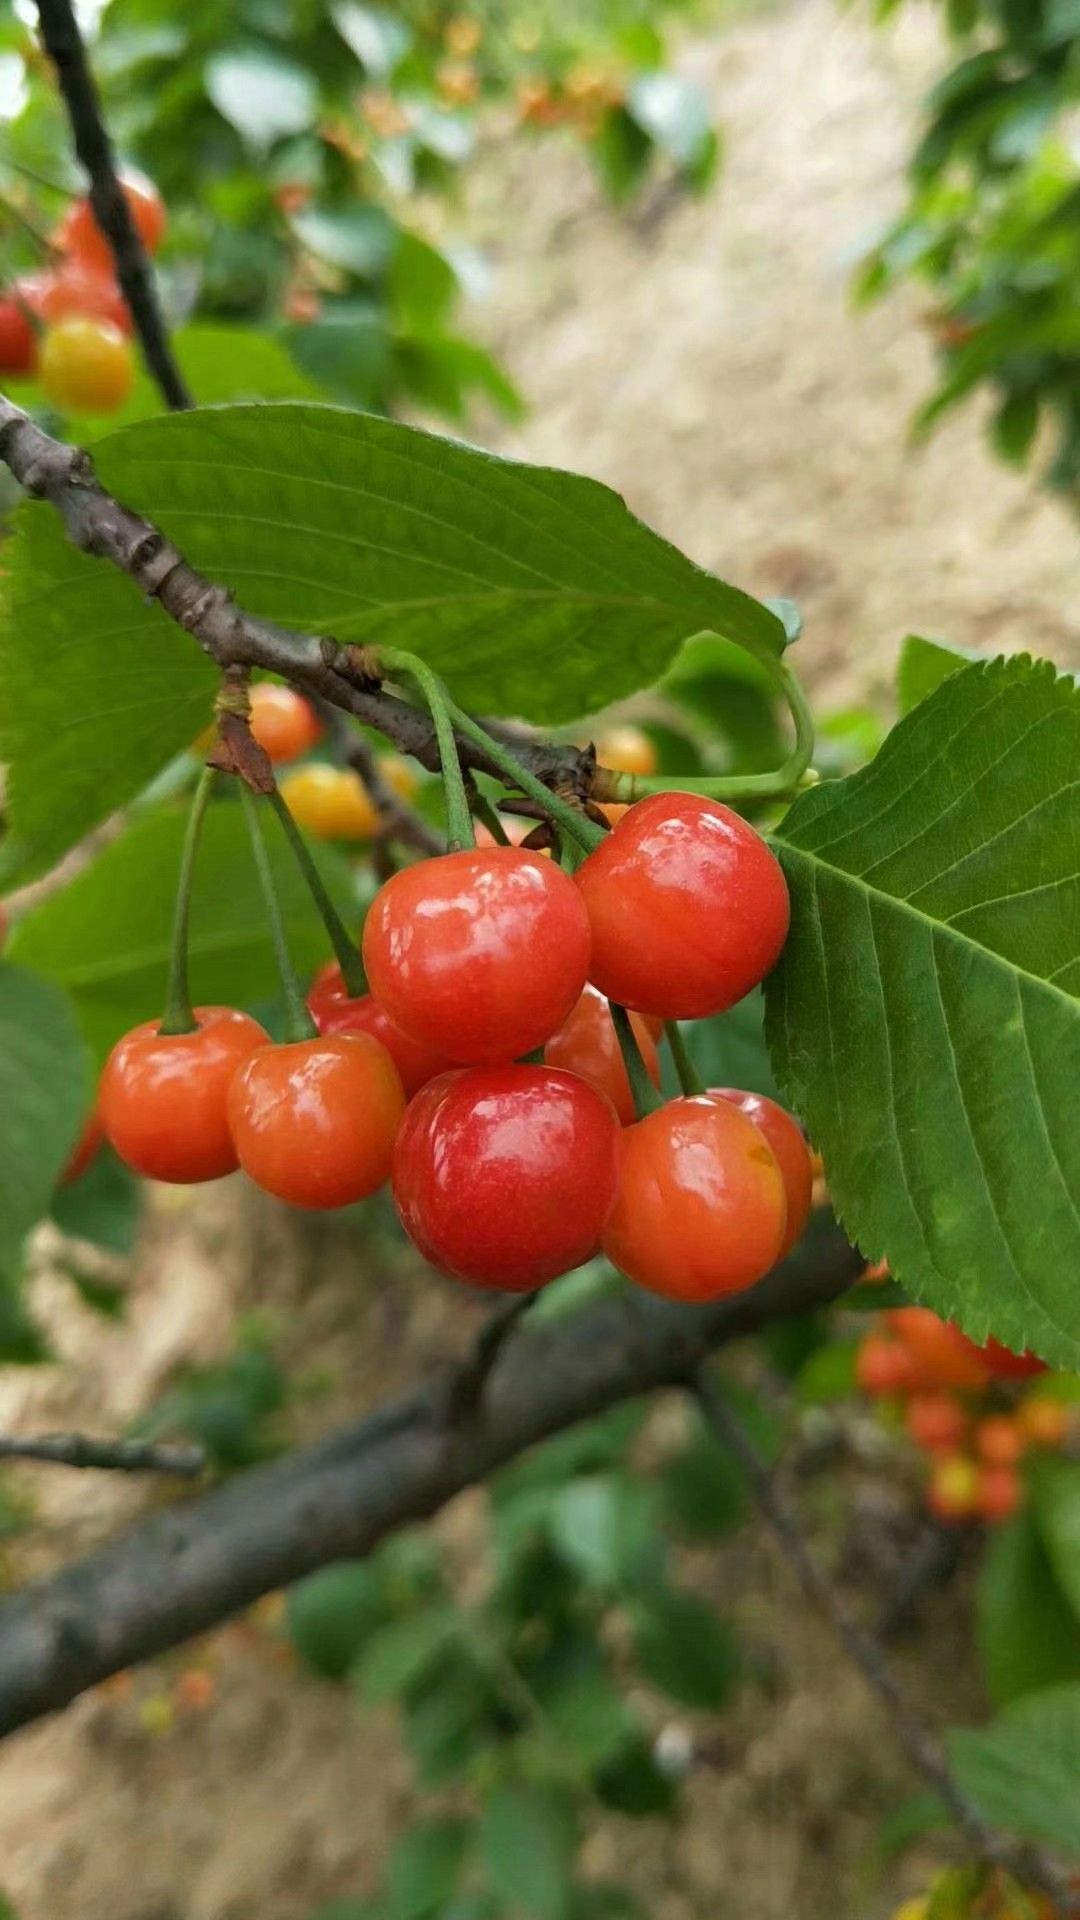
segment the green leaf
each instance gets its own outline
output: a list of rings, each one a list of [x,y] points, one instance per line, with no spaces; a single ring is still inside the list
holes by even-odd
[[[785,644],[782,623],[761,604],[696,567],[632,516],[616,493],[590,479],[504,460],[394,422],[327,407],[287,402],[172,415],[134,425],[98,442],[94,455],[103,484],[159,522],[195,566],[235,587],[244,607],[289,625],[365,644],[389,638],[450,673],[455,695],[464,705],[545,722],[567,720],[655,681],[687,634],[710,629],[763,656],[777,656]],[[55,850],[133,792],[196,731],[211,675],[197,648],[143,603],[133,584],[65,546],[45,505],[31,505],[21,516],[14,613],[0,662],[4,711],[28,701],[30,718],[4,730],[16,769],[14,819],[23,835],[52,827]],[[64,831],[44,795],[53,776],[70,785],[79,766],[77,795],[67,794]],[[117,751],[115,712],[123,711],[123,753]],[[48,677],[38,671],[43,649],[52,661]]]
[[[642,1555],[652,1543],[655,1512],[650,1488],[615,1474],[598,1474],[578,1479],[561,1490],[552,1503],[548,1521],[551,1536],[561,1554],[588,1583],[605,1588],[616,1587],[633,1576]]]
[[[708,99],[699,87],[670,73],[659,71],[638,76],[630,88],[627,103],[630,114],[661,150],[681,168],[691,172],[704,167],[712,160],[715,140],[710,120]]]
[[[693,1060],[707,1085],[738,1087],[777,1098],[777,1090],[765,1042],[763,1022],[764,1006],[762,995],[756,989],[725,1014],[687,1024],[685,1037]]]
[[[379,206],[362,204],[340,209],[306,209],[292,217],[292,229],[301,245],[318,258],[364,278],[378,277],[387,266],[394,246],[396,230],[388,214]]]
[[[586,1764],[596,1764],[624,1739],[631,1723],[628,1707],[610,1674],[594,1633],[584,1627],[555,1627],[549,1621],[549,1641],[532,1657],[518,1660],[530,1693],[541,1708],[543,1718],[573,1755]]]
[[[1059,1587],[1071,1606],[1077,1621],[1077,1636],[1080,1641],[1080,1461],[1064,1458],[1049,1458],[1040,1462],[1030,1476],[1035,1520]]]
[[[374,1704],[404,1693],[426,1674],[459,1633],[457,1617],[449,1607],[431,1608],[390,1623],[370,1634],[355,1671],[357,1683],[363,1698]]]
[[[607,1805],[620,1812],[639,1818],[671,1812],[677,1796],[676,1782],[658,1762],[651,1743],[644,1734],[634,1733],[597,1771],[593,1781],[599,1798]]]
[[[312,322],[283,329],[290,353],[300,367],[330,395],[356,405],[377,408],[388,385],[391,372],[391,345],[384,316],[372,300],[354,300],[329,302]]]
[[[319,110],[318,88],[314,77],[300,65],[262,46],[228,50],[214,56],[208,63],[204,75],[205,90],[212,103],[253,151],[262,154],[285,135],[300,133],[313,124]]]
[[[1080,1136],[1073,1121],[1080,1068],[1080,781],[1080,690],[1048,665],[1021,658],[957,671],[895,729],[871,766],[845,780],[824,784],[797,801],[774,837],[792,895],[792,930],[782,960],[766,984],[767,1033],[778,1082],[824,1157],[834,1204],[852,1238],[871,1260],[887,1258],[899,1284],[982,1341],[988,1334],[1066,1367],[1080,1368]]]
[[[409,48],[411,31],[407,23],[389,8],[359,3],[359,0],[340,0],[332,9],[334,23],[342,37],[372,78],[384,79],[391,75]]]
[[[85,1240],[119,1255],[128,1255],[134,1246],[141,1218],[145,1191],[143,1185],[111,1151],[102,1148],[82,1176],[72,1184],[59,1187],[52,1201],[52,1217],[63,1233],[77,1239]]]
[[[182,808],[151,813],[110,846],[82,874],[18,923],[9,945],[12,955],[68,989],[78,1008],[84,1031],[99,1059],[127,1027],[160,1011],[170,946],[177,873],[186,820]],[[237,805],[213,804],[206,819],[193,890],[190,953],[191,983],[195,1002],[251,1005],[276,993],[278,977],[243,813]],[[276,825],[268,820],[266,840],[295,963],[302,972],[311,970],[327,953],[326,935],[295,861]],[[353,888],[343,864],[319,849],[319,865],[342,912],[350,914]]]
[[[317,1672],[331,1679],[342,1679],[357,1657],[380,1612],[377,1577],[370,1563],[357,1561],[336,1564],[322,1569],[290,1589],[287,1598],[287,1620],[292,1639],[303,1659]]]
[[[1080,1699],[1080,1685],[1057,1687],[1029,1695],[1005,1709],[986,1731],[955,1730],[948,1739],[950,1756],[960,1782],[989,1823],[1033,1841],[1062,1849],[1069,1855],[1080,1858]]]
[[[489,1881],[495,1893],[534,1920],[566,1920],[569,1904],[569,1877],[576,1846],[576,1834],[562,1802],[538,1785],[513,1781],[495,1789],[481,1815],[479,1841]]]
[[[26,1233],[48,1209],[54,1186],[77,1138],[90,1103],[90,1081],[86,1051],[70,999],[58,987],[4,960],[0,965],[0,1275],[10,1282],[17,1268],[19,1248]]]
[[[902,644],[897,669],[897,690],[901,713],[905,714],[934,692],[948,678],[962,667],[986,657],[966,649],[909,633]]]
[[[692,1708],[718,1708],[730,1697],[738,1671],[738,1652],[731,1632],[703,1599],[689,1592],[662,1589],[649,1594],[637,1614],[636,1645],[639,1661],[647,1677],[670,1697]]]
[[[977,1593],[977,1622],[979,1647],[992,1697],[1000,1704],[1057,1682],[1080,1681],[1080,1633],[1076,1617],[1063,1594],[1034,1518],[1025,1510],[993,1536],[981,1571]]]
[[[388,1908],[393,1920],[427,1920],[438,1913],[452,1898],[461,1875],[472,1831],[470,1822],[448,1817],[414,1824],[398,1839],[390,1858],[387,1871]]]

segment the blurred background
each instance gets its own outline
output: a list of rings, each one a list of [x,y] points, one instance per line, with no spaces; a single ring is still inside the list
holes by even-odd
[[[1076,501],[1080,453],[1080,159],[1075,118],[1080,15],[1066,4],[837,5],[835,0],[581,0],[581,5],[115,0],[85,16],[118,150],[156,180],[170,214],[159,273],[180,356],[199,400],[310,395],[375,409],[605,480],[703,566],[803,611],[802,673],[822,706],[824,770],[842,772],[870,756],[896,708],[895,662],[909,632],[981,652],[1028,650],[1080,667]],[[0,1748],[0,1886],[22,1920],[602,1920],[889,1916],[956,1858],[863,1684],[808,1609],[750,1507],[737,1471],[675,1396],[565,1436],[358,1568],[336,1570],[163,1660],[118,1678]],[[485,1305],[416,1265],[385,1209],[305,1221],[242,1184],[140,1194],[104,1159],[68,1191],[32,1247],[27,1316],[5,1333],[0,1427],[193,1433],[225,1474],[357,1414],[466,1345]],[[1024,1503],[1000,1528],[945,1528],[926,1511],[927,1464],[898,1407],[858,1392],[856,1355],[879,1300],[869,1287],[840,1313],[792,1325],[725,1361],[731,1388],[840,1590],[885,1639],[911,1703],[942,1727],[973,1722],[1042,1683],[1080,1679],[1080,1590],[1061,1543],[1080,1505],[1072,1381],[1042,1380]],[[34,289],[64,197],[79,186],[50,74],[33,41],[33,6],[0,6],[0,225],[5,283]],[[112,1478],[8,1469],[0,1482],[0,1573],[15,1586],[119,1531],[157,1494]],[[642,728],[663,771],[724,754],[728,765],[770,764],[773,722],[725,664],[687,660],[659,693],[587,725]],[[142,375],[116,417],[61,415],[28,366],[11,390],[84,441],[157,405]],[[755,1009],[714,1038],[728,1079],[769,1085]],[[561,1284],[550,1311],[611,1284],[599,1268]],[[1010,1417],[1034,1390],[1023,1385],[976,1410]]]

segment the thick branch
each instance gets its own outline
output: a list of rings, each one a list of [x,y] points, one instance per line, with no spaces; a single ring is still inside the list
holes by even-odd
[[[848,1613],[833,1586],[816,1563],[768,1467],[714,1381],[702,1369],[695,1384],[702,1409],[722,1443],[736,1455],[761,1510],[791,1566],[806,1599],[827,1623],[842,1648],[887,1710],[891,1731],[914,1772],[932,1789],[978,1859],[1017,1875],[1029,1885],[1039,1885],[1060,1902],[1066,1897],[1057,1873],[1041,1855],[1008,1842],[987,1824],[953,1772],[938,1741],[917,1716],[890,1671],[883,1649]],[[1062,1904],[1058,1909],[1064,1915],[1073,1909]]]
[[[184,409],[195,404],[171,350],[151,268],[117,173],[112,147],[71,0],[38,0],[38,14],[44,46],[53,62],[70,121],[76,151],[89,177],[89,195],[95,217],[113,252],[117,278],[134,323],[148,367],[169,406]]]
[[[81,1469],[93,1469],[126,1472],[154,1472],[196,1478],[207,1464],[202,1449],[195,1445],[145,1442],[120,1439],[103,1439],[72,1432],[23,1437],[0,1435],[0,1459],[23,1459]]]
[[[226,588],[213,583],[188,564],[181,552],[154,524],[117,501],[97,482],[89,456],[50,437],[6,397],[0,395],[0,458],[30,495],[47,500],[60,514],[73,544],[126,572],[146,597],[157,600],[166,614],[194,638],[219,667],[244,666],[272,672],[385,734],[398,748],[435,773],[439,770],[438,746],[429,714],[360,680],[353,671],[351,650],[330,639],[297,632],[242,611]],[[593,757],[570,745],[537,740],[515,745],[516,756],[541,781],[564,792],[586,793]],[[503,778],[479,747],[459,738],[462,763]]]
[[[863,1264],[830,1221],[819,1217],[801,1246],[757,1288],[703,1308],[684,1308],[626,1288],[584,1313],[522,1332],[503,1346],[479,1404],[455,1420],[444,1379],[426,1384],[356,1425],[139,1524],[128,1536],[0,1604],[0,1734],[58,1708],[105,1677],[213,1626],[261,1596],[337,1559],[365,1554],[397,1527],[429,1517],[451,1497],[537,1442],[628,1397],[688,1380],[711,1348],[784,1317],[827,1302],[853,1283]]]

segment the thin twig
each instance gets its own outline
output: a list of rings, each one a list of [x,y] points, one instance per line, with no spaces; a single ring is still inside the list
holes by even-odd
[[[43,44],[55,67],[71,126],[76,151],[89,177],[89,196],[96,220],[113,252],[119,285],[129,309],[149,369],[170,408],[189,408],[195,403],[172,352],[150,264],[117,173],[112,145],[102,114],[100,100],[71,0],[36,0]]]
[[[116,500],[97,482],[90,456],[47,435],[22,409],[0,394],[0,458],[30,495],[48,501],[62,517],[69,538],[79,549],[104,559],[129,576],[144,595],[158,602],[168,617],[192,636],[220,669],[241,666],[269,671],[383,733],[395,746],[433,772],[439,769],[438,745],[428,713],[386,692],[357,670],[354,651],[330,638],[301,633],[248,613],[236,605],[230,592],[196,570],[153,523]],[[514,751],[536,778],[560,793],[586,797],[594,768],[593,756],[571,745],[538,738]],[[462,763],[504,778],[483,747],[459,737]]]
[[[336,757],[349,766],[359,775],[386,827],[386,837],[398,840],[428,854],[438,854],[446,851],[445,841],[431,825],[395,791],[383,774],[368,740],[352,726],[341,711],[323,698],[314,701]]]
[[[874,1638],[851,1618],[828,1579],[816,1564],[768,1466],[704,1365],[694,1376],[694,1390],[708,1423],[739,1462],[761,1511],[793,1569],[804,1594],[833,1631],[835,1637],[888,1712],[893,1733],[913,1770],[928,1784],[981,1860],[1018,1876],[1026,1884],[1037,1886],[1052,1896],[1063,1918],[1072,1912],[1066,1887],[1050,1863],[1032,1849],[1011,1844],[989,1826],[954,1774],[937,1739],[919,1720],[890,1672],[883,1651]]]
[[[452,1425],[466,1420],[480,1408],[486,1387],[505,1345],[537,1297],[536,1293],[526,1293],[511,1298],[492,1311],[482,1326],[471,1350],[451,1375],[448,1399],[448,1417]]]
[[[30,1460],[78,1469],[97,1469],[128,1473],[153,1472],[192,1478],[200,1476],[206,1463],[202,1449],[195,1445],[102,1439],[74,1432],[23,1437],[0,1435],[0,1458]]]

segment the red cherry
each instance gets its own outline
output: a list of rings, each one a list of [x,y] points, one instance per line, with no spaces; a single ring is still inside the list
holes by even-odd
[[[1027,1440],[1023,1427],[1015,1414],[989,1415],[978,1424],[975,1435],[975,1449],[981,1460],[989,1467],[1002,1468],[1014,1468],[1026,1450]]]
[[[656,794],[635,804],[579,868],[576,879],[591,922],[593,949],[589,978],[611,1001],[665,1018],[698,1018],[722,1012],[740,1000],[774,966],[788,932],[789,896],[780,865],[754,829],[723,805],[693,794]]]
[[[156,1020],[135,1027],[115,1045],[105,1065],[99,1091],[99,1106],[106,1134],[120,1158],[145,1177],[184,1185],[214,1179],[234,1171],[238,1163],[227,1121],[226,1104],[229,1085],[238,1068],[268,1039],[264,1029],[246,1014],[227,1006],[196,1007],[196,1029],[188,1034],[162,1035]]]
[[[71,317],[105,319],[127,335],[133,334],[133,324],[127,304],[111,273],[97,270],[73,260],[64,264],[55,272],[29,276],[17,283],[17,291],[35,316],[47,325]]]
[[[288,763],[310,750],[322,736],[324,729],[316,711],[308,700],[288,687],[268,682],[259,682],[250,688],[251,733],[274,764]]]
[[[607,999],[588,984],[566,1021],[547,1043],[544,1050],[545,1063],[577,1074],[609,1099],[624,1127],[635,1122],[638,1115]],[[655,1041],[641,1016],[633,1015],[630,1019],[649,1078],[657,1088],[660,1083],[660,1068]]]
[[[730,1102],[707,1095],[674,1099],[625,1131],[617,1202],[604,1237],[604,1250],[615,1266],[638,1284],[677,1300],[704,1301],[748,1288],[777,1262],[786,1231],[786,1199],[783,1177],[771,1149],[758,1126]]]
[[[577,1076],[545,1066],[509,1065],[454,1071],[428,1083],[409,1105],[394,1151],[393,1194],[405,1230],[427,1260],[440,1269],[480,1287],[515,1292],[531,1291],[595,1255],[616,1194],[620,1132],[610,1102]]]
[[[905,1415],[905,1425],[910,1436],[924,1451],[955,1453],[961,1448],[967,1432],[968,1420],[965,1409],[957,1399],[946,1393],[914,1394],[908,1403]]]
[[[368,1032],[385,1047],[397,1069],[408,1099],[432,1078],[447,1071],[452,1063],[422,1042],[416,1042],[396,1027],[380,1003],[370,994],[354,997],[348,995],[339,967],[333,963],[317,977],[308,996],[309,1009],[321,1033]]]
[[[781,1249],[781,1257],[791,1250],[801,1236],[811,1211],[813,1188],[813,1167],[807,1142],[800,1126],[786,1110],[768,1097],[753,1092],[729,1088],[709,1089],[711,1096],[725,1099],[737,1106],[759,1127],[773,1152],[783,1177],[787,1200],[787,1229]]]
[[[518,847],[458,851],[416,864],[395,874],[381,889],[368,913],[363,936],[363,959],[373,993],[399,1028],[460,1064],[494,1064],[511,1060],[542,1045],[562,1025],[584,988],[589,949],[588,919],[574,884],[553,861]]]
[[[915,1369],[911,1356],[899,1342],[883,1334],[874,1332],[867,1335],[861,1341],[856,1355],[855,1370],[856,1382],[863,1392],[874,1398],[888,1398],[905,1394],[917,1384]]]
[[[1021,1502],[1023,1489],[1021,1480],[1012,1465],[988,1464],[979,1471],[975,1501],[975,1509],[979,1516],[990,1524],[998,1524],[1011,1517]]]
[[[96,1157],[105,1140],[105,1130],[99,1109],[96,1104],[85,1122],[82,1132],[60,1177],[60,1185],[71,1185],[86,1172]]]
[[[1029,1351],[1018,1353],[1004,1346],[995,1339],[991,1337],[983,1347],[977,1349],[993,1376],[1002,1379],[1021,1379],[1035,1376],[1048,1371],[1048,1364]]]
[[[927,1308],[913,1306],[889,1311],[886,1316],[888,1327],[909,1351],[919,1384],[950,1388],[977,1388],[986,1385],[988,1371],[982,1352],[955,1327]]]
[[[37,341],[33,327],[22,303],[16,298],[4,297],[0,299],[0,373],[7,375],[31,375],[35,369],[37,358]]]
[[[228,1120],[239,1163],[257,1185],[298,1207],[320,1209],[346,1206],[375,1192],[389,1176],[394,1139],[406,1103],[400,1079],[388,1051],[367,1033],[348,1032],[278,1046],[266,1045],[250,1056],[235,1075],[228,1096]]]
[[[54,236],[56,246],[82,263],[103,272],[112,272],[114,257],[110,245],[99,227],[89,199],[82,198],[70,206]],[[121,176],[121,183],[138,233],[147,251],[154,254],[164,235],[167,219],[164,203],[157,189],[149,179],[134,170],[125,170]]]

